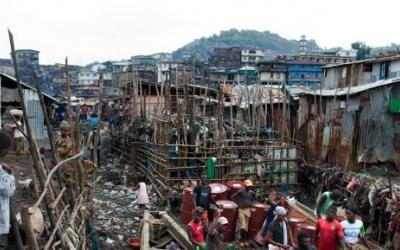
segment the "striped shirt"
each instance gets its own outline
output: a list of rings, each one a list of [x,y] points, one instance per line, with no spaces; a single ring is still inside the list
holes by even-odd
[[[0,235],[3,234],[7,234],[9,233],[10,223],[10,215],[9,198],[14,194],[15,188],[15,180],[14,176],[11,175],[6,172],[0,165]]]

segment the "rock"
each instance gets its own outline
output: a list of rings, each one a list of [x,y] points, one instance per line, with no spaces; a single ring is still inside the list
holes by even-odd
[[[118,235],[118,239],[121,241],[123,241],[124,237],[123,235]]]

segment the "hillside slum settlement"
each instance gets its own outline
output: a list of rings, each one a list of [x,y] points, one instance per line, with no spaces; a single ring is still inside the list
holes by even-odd
[[[346,211],[353,211],[364,225],[366,243],[359,241],[361,249],[400,249],[400,179],[399,173],[400,55],[383,56],[360,61],[348,60],[331,64],[320,61],[301,63],[300,57],[241,65],[240,48],[217,50],[206,76],[194,63],[169,62],[162,72],[158,72],[154,57],[135,57],[112,76],[114,90],[105,95],[101,72],[97,85],[90,88],[91,94],[82,100],[74,99],[68,76],[68,61],[64,64],[68,94],[63,98],[55,98],[41,92],[39,83],[35,89],[20,80],[16,66],[14,77],[1,73],[2,133],[10,133],[13,143],[11,153],[4,157],[4,162],[16,171],[17,192],[11,199],[9,245],[17,249],[155,249],[199,249],[210,238],[223,233],[223,247],[230,249],[263,249],[270,240],[268,227],[263,232],[270,211],[279,217],[287,214],[288,230],[294,238],[285,245],[299,244],[297,236],[305,233],[314,245],[323,244],[320,228],[321,196],[333,201],[325,208],[339,207],[333,216],[346,223]],[[200,235],[201,242],[193,240],[196,214],[207,214],[208,236]],[[199,210],[202,204],[196,199],[200,188],[207,190],[211,204]],[[251,202],[245,206],[238,197],[244,192],[252,192]],[[303,85],[298,70],[315,72]],[[23,140],[17,139],[14,131],[19,131]],[[237,71],[221,67],[240,67]]]

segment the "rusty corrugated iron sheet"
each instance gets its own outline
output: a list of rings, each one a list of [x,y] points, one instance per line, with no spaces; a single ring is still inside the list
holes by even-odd
[[[324,121],[311,117],[306,123],[308,127],[307,138],[307,147],[314,155],[323,160],[327,159],[330,163],[338,165],[342,167],[355,166],[359,164],[393,163],[400,168],[400,117],[394,114],[389,113],[388,108],[388,104],[389,96],[394,96],[400,99],[400,85],[393,85],[389,86],[382,86],[378,88],[370,89],[357,95],[350,96],[348,100],[338,99],[334,102],[333,97],[323,97],[323,104],[326,107]]]

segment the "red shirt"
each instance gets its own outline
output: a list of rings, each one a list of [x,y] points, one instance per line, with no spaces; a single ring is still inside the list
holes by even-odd
[[[86,114],[88,113],[89,109],[89,107],[87,106],[82,106],[81,109],[81,113]]]
[[[329,222],[325,219],[320,219],[317,221],[316,228],[318,232],[319,230],[318,250],[336,250],[339,242],[339,239],[343,237],[344,233],[343,234],[343,229],[340,223],[336,220],[332,221],[334,222]]]
[[[192,228],[193,239],[197,241],[198,242],[206,242],[204,241],[203,226],[201,221],[200,221],[197,223],[194,222],[194,220],[191,220],[188,225]]]

